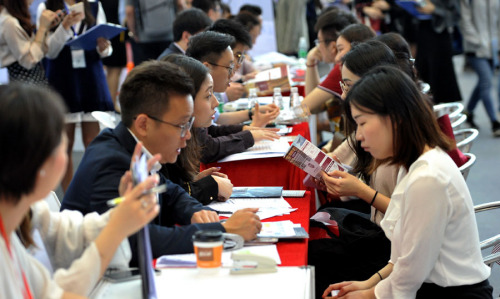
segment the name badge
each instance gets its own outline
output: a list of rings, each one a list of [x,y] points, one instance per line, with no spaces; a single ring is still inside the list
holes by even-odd
[[[86,66],[85,55],[84,50],[73,50],[72,48],[71,52],[72,58],[72,66],[74,69],[81,68],[85,68]]]

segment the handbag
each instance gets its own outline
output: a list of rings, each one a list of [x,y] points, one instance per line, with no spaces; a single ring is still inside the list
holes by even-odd
[[[21,82],[33,85],[48,87],[49,86],[47,78],[45,76],[45,72],[41,62],[38,62],[33,68],[29,69],[23,67],[17,61],[7,67],[10,82]]]

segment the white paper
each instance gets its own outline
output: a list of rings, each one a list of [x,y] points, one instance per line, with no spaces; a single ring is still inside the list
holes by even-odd
[[[295,236],[294,226],[296,227],[293,222],[289,221],[291,220],[287,220],[285,221],[267,222],[263,222],[261,232],[256,236],[261,237],[288,237]],[[300,223],[299,226],[300,228]]]
[[[218,161],[219,162],[224,162],[244,160],[251,159],[273,157],[282,157],[288,150],[290,146],[286,140],[277,139],[279,140],[270,141],[266,140],[256,142],[253,146],[249,148],[245,151],[237,154],[230,155]]]

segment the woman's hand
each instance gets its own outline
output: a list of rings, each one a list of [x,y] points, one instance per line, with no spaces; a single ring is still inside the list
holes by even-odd
[[[50,10],[44,10],[40,16],[39,21],[39,30],[42,29],[48,31],[53,25],[53,23],[57,22],[58,18],[58,17],[57,13]]]
[[[250,126],[259,127],[265,127],[268,123],[272,121],[278,117],[280,113],[280,109],[274,104],[268,105],[262,107],[264,109],[261,109],[258,103],[256,103],[252,121]]]
[[[119,188],[118,188],[120,196],[124,196],[127,190],[131,190],[133,186],[132,176],[130,171],[126,171],[123,176],[122,176],[120,181]],[[134,163],[136,157],[140,157],[142,153],[142,146],[143,148],[142,142],[138,142],[135,147],[134,152],[132,156],[130,168],[132,168],[132,164]],[[161,157],[161,154],[157,154],[147,161],[147,165],[148,171],[152,171],[151,170],[156,163],[160,161]]]
[[[77,12],[73,11],[69,14],[67,14],[64,18],[62,22],[62,26],[63,26],[65,30],[69,30],[70,28],[84,19],[84,14],[80,12]]]
[[[364,14],[365,14],[371,18],[372,19],[377,20],[382,19],[384,18],[384,14],[380,9],[375,7],[365,6],[362,10]]]
[[[125,192],[124,200],[113,210],[110,216],[109,225],[114,228],[126,237],[131,235],[150,222],[159,213],[159,206],[156,199],[156,194],[153,193],[144,195],[144,193],[158,184],[159,180],[158,175],[152,175],[132,189],[128,188]]]
[[[367,281],[346,281],[348,282],[343,282],[330,285],[324,292],[322,296],[324,298],[375,298],[373,291],[368,289],[372,287]],[[333,290],[339,291],[337,295],[333,297],[330,296]],[[357,291],[368,290],[368,292],[359,292]],[[369,296],[371,292],[374,296]]]
[[[99,37],[97,40],[97,48],[99,53],[101,53],[105,51],[111,44],[110,41],[102,37]]]
[[[264,130],[252,130],[250,131],[253,137],[255,142],[263,140],[269,140],[271,141],[276,140],[280,138],[280,136],[276,133],[274,131],[268,130],[262,129]]]
[[[226,201],[231,195],[233,190],[233,185],[229,179],[217,176],[212,175],[212,176],[217,183],[219,192],[218,191],[219,198],[218,200]]]
[[[199,173],[194,177],[193,181],[197,181],[211,175],[214,176],[216,176],[224,178],[228,178],[227,175],[224,174],[220,172],[217,172],[222,168],[218,167],[211,167]]]
[[[358,191],[366,185],[356,177],[346,172],[336,170],[329,173],[322,173],[322,178],[326,186],[327,192],[333,195],[338,196],[359,196]]]
[[[420,13],[427,14],[432,14],[435,10],[435,5],[429,0],[425,0],[425,5],[417,7],[417,9]]]

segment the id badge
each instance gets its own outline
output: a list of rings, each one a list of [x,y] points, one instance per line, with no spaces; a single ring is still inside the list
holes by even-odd
[[[72,67],[75,69],[80,68],[84,68],[86,67],[85,54],[84,50],[77,50],[73,49],[71,50],[72,62]]]

